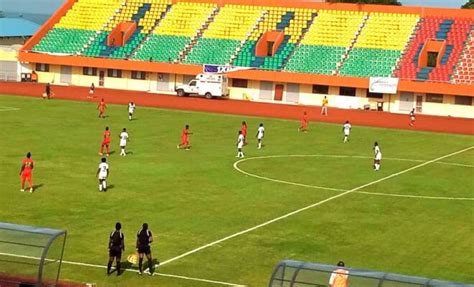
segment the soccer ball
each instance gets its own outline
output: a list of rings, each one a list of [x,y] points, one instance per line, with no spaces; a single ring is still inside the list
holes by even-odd
[[[135,254],[132,254],[127,257],[127,261],[133,265],[134,265],[138,264],[139,258],[138,254],[134,253]]]

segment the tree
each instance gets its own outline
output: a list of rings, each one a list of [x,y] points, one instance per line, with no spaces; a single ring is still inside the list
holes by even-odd
[[[474,9],[474,0],[470,0],[464,4],[461,8],[470,9]]]
[[[396,0],[328,0],[328,2],[337,3],[347,3],[366,4],[377,4],[392,5],[396,5],[400,6],[402,4]],[[469,0],[472,1],[474,0]]]

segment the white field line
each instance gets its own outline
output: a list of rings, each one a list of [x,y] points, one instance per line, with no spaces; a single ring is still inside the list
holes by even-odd
[[[438,164],[449,165],[454,166],[465,167],[470,168],[474,168],[474,165],[464,164],[459,163],[443,162],[438,162]]]
[[[173,278],[194,281],[203,282],[208,283],[225,286],[243,287],[247,285],[241,285],[233,283],[219,281],[199,278],[185,276],[173,274],[155,272],[152,276],[157,276]],[[94,264],[70,261],[63,260],[62,263],[72,265],[96,268],[107,269],[107,266]],[[41,259],[38,257],[28,256],[15,254],[5,253],[0,252],[0,255],[13,257],[20,258],[39,260]],[[138,270],[132,269],[123,269],[126,271],[138,273]],[[51,259],[46,259],[46,261],[54,261]]]
[[[454,197],[442,197],[436,196],[414,195],[410,195],[386,193],[367,192],[359,190],[353,193],[372,195],[384,196],[395,197],[416,198],[421,199],[446,200],[457,200],[464,201],[468,200],[474,201],[474,198]],[[247,175],[264,180],[266,180],[284,184],[292,185],[310,188],[328,190],[339,191],[344,192],[349,190],[346,189],[339,189],[327,187],[315,186],[286,181],[273,179],[252,174],[244,171],[238,168],[235,169],[240,172]]]
[[[0,112],[15,111],[21,110],[19,109],[21,108],[12,107],[0,106]]]
[[[465,152],[474,148],[473,146],[467,148],[436,158],[419,164],[410,168],[392,174],[388,176],[382,178],[357,187],[320,201],[299,209],[293,211],[281,216],[270,220],[250,228],[241,231],[204,245],[167,260],[166,260],[159,265],[162,266],[178,260],[210,247],[228,240],[250,232],[266,226],[304,211],[321,205],[328,202],[355,192],[359,190],[375,184],[379,183],[406,173],[432,163],[434,163],[446,158]]]
[[[366,156],[350,155],[338,155],[308,154],[306,155],[303,154],[299,155],[276,155],[262,156],[245,158],[238,161],[233,165],[235,166],[244,161],[259,159],[274,158],[297,157],[314,157],[337,158],[345,158],[368,159],[373,159],[373,157]],[[439,161],[435,164],[440,164],[447,165],[463,167],[474,168],[474,165],[465,164]],[[399,161],[416,162],[423,163],[427,160],[414,159],[394,158],[388,158],[384,157],[383,160],[392,160]]]
[[[247,285],[240,285],[226,282],[211,280],[196,278],[183,276],[170,274],[158,273],[154,273],[154,276],[170,277],[173,278],[188,280],[203,282],[208,283],[219,285],[229,286],[240,287],[244,287]]]
[[[414,198],[423,199],[444,200],[450,200],[469,201],[474,201],[474,198],[451,197],[443,197],[433,196],[413,195],[396,194],[386,193],[366,192],[364,191],[358,191],[355,193],[371,195],[384,196],[395,197]]]
[[[276,182],[278,183],[289,184],[302,187],[318,189],[334,191],[343,192],[348,190],[320,186],[310,185],[299,183],[289,182],[272,178],[261,176],[246,172],[238,167],[238,164],[245,161],[255,159],[268,158],[281,157],[279,156],[266,156],[264,157],[254,157],[250,158],[242,159],[234,163],[233,167],[242,174],[264,180]],[[298,156],[296,155],[292,157],[301,157],[303,156]]]
[[[294,157],[318,157],[341,158],[355,158],[370,159],[373,157],[360,156],[332,155],[273,155],[267,156],[254,157],[242,159],[234,163],[233,167],[239,172],[248,176],[254,177],[260,179],[279,183],[284,184],[298,186],[308,188],[318,189],[342,192],[349,191],[346,189],[340,189],[336,188],[312,185],[305,184],[281,180],[257,175],[245,171],[238,167],[238,164],[245,161],[257,159],[273,158]],[[377,195],[383,196],[383,195],[396,197],[419,198],[431,199],[448,200],[474,200],[474,198],[441,197],[423,196],[395,194],[381,193],[373,193],[358,191],[355,193],[361,193]],[[436,164],[442,164],[454,166],[467,167],[469,168],[474,167],[473,165],[468,165],[456,163],[444,162],[436,162]],[[424,163],[427,161],[413,159],[391,158],[385,158],[385,160],[392,160],[414,162],[419,162]]]

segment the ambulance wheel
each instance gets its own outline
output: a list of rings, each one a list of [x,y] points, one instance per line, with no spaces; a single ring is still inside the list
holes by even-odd
[[[211,93],[207,92],[206,94],[205,92],[205,97],[208,99],[212,99],[213,97]]]
[[[179,89],[178,91],[177,89],[177,95],[180,97],[182,97],[186,95],[183,89]]]

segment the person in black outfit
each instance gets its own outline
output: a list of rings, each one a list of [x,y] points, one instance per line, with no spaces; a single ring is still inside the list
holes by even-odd
[[[47,99],[50,99],[51,95],[51,88],[50,83],[47,83],[45,88],[45,92]]]
[[[111,268],[115,257],[116,261],[117,275],[121,275],[121,262],[122,250],[123,252],[125,248],[124,239],[124,234],[120,231],[121,229],[121,223],[117,222],[115,226],[115,231],[114,231],[110,234],[109,241],[109,261],[107,267],[107,274],[110,275],[111,273]]]
[[[143,274],[143,269],[142,267],[144,254],[145,255],[147,256],[150,273],[152,276],[154,267],[153,265],[151,252],[150,245],[153,241],[153,238],[152,233],[148,228],[148,224],[144,222],[142,228],[137,234],[136,246],[139,256],[139,275]]]

